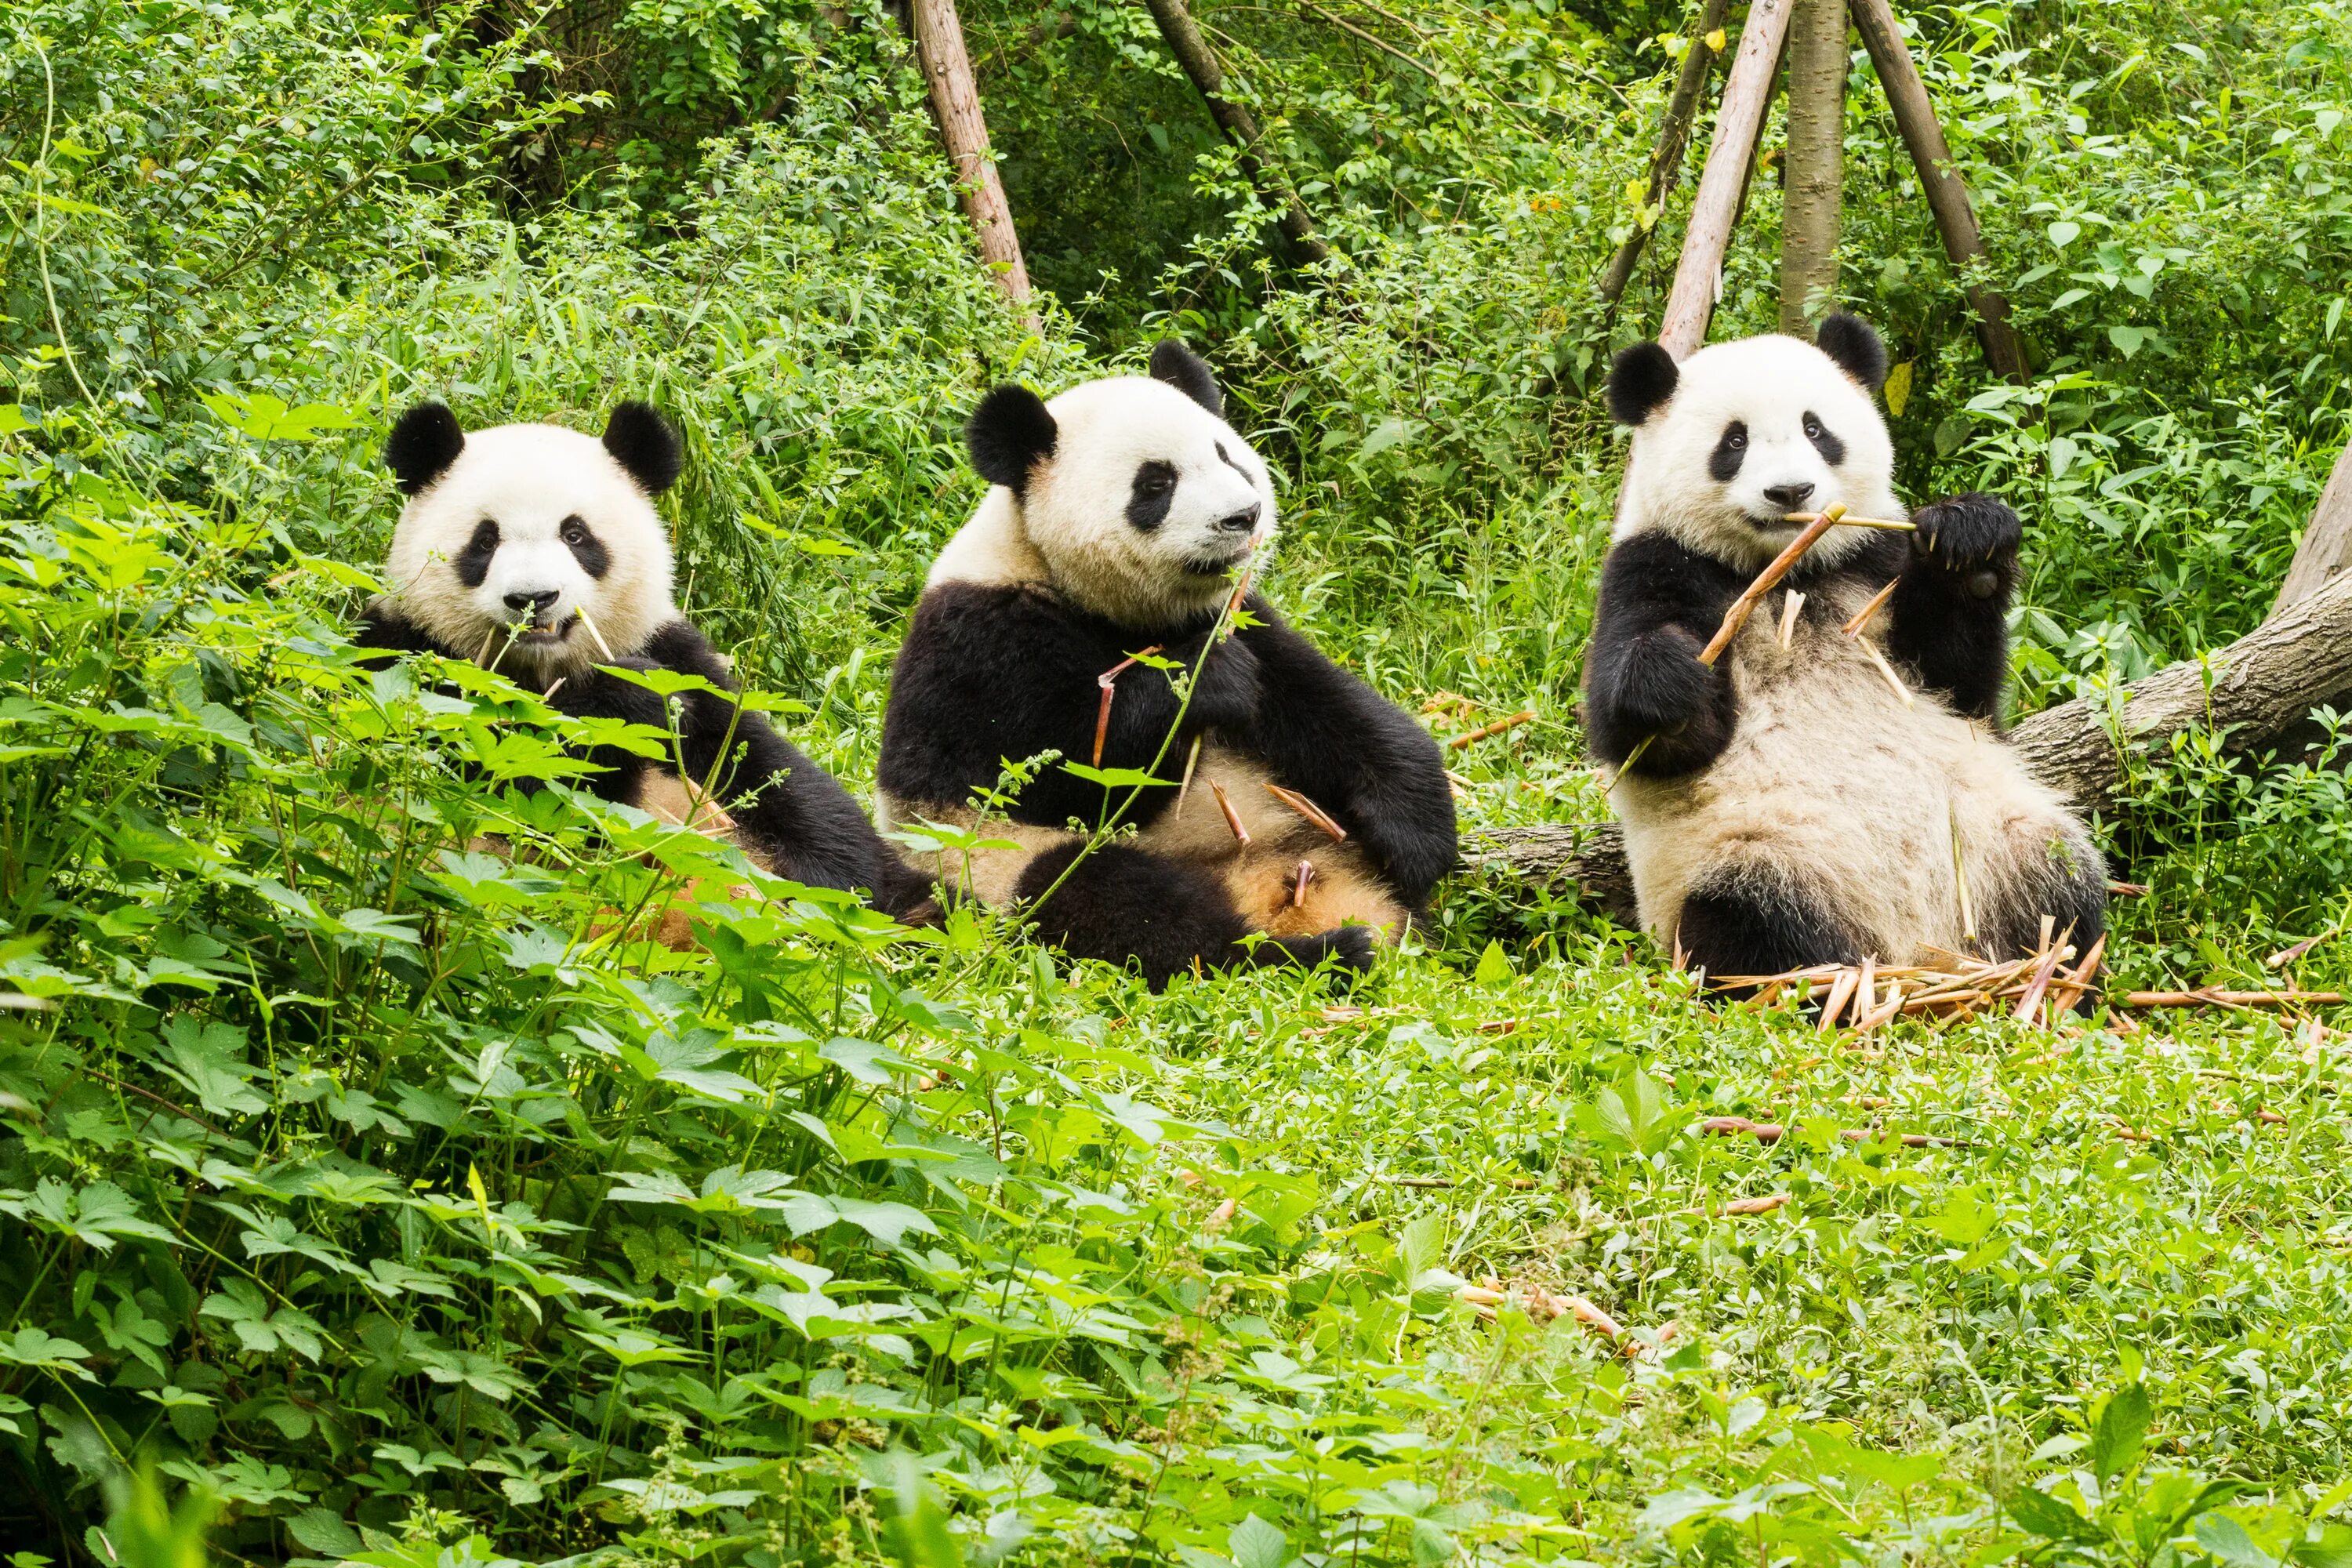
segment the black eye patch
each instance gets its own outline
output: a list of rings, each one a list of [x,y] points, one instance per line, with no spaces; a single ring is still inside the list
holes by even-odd
[[[1809,411],[1803,416],[1804,434],[1828,465],[1835,467],[1843,463],[1847,451],[1843,441],[1827,428],[1815,415]]]
[[[498,522],[486,517],[478,522],[464,550],[455,557],[454,563],[460,583],[468,589],[479,587],[486,579],[490,563],[500,543],[500,534]]]
[[[583,571],[593,579],[603,579],[610,566],[610,554],[606,547],[577,515],[566,517],[559,527],[559,536],[570,550]]]
[[[1742,421],[1733,421],[1726,428],[1708,459],[1708,472],[1718,482],[1728,482],[1739,473],[1749,443],[1748,428]]]
[[[1172,464],[1153,459],[1141,464],[1135,472],[1126,515],[1132,527],[1149,533],[1160,526],[1168,516],[1177,487],[1177,471]]]

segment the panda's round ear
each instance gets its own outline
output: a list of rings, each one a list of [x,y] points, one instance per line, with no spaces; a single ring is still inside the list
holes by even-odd
[[[1024,491],[1035,465],[1055,454],[1059,428],[1041,397],[1027,387],[1010,384],[996,388],[984,396],[965,427],[967,449],[975,471],[992,484],[1005,486],[1018,494]]]
[[[1839,311],[1824,318],[1817,331],[1817,346],[1852,377],[1874,395],[1884,385],[1888,371],[1888,353],[1877,332],[1860,317]]]
[[[454,463],[465,446],[465,435],[454,414],[442,402],[429,401],[412,406],[395,422],[383,447],[383,459],[404,494],[415,496],[425,489]]]
[[[1150,376],[1175,387],[1215,416],[1223,417],[1223,394],[1209,365],[1181,339],[1168,338],[1156,344],[1150,359]]]
[[[614,406],[602,439],[604,447],[649,495],[660,495],[675,483],[683,468],[684,456],[681,441],[671,425],[650,405],[638,401],[625,401]]]
[[[1620,424],[1637,426],[1674,395],[1680,375],[1674,357],[1656,342],[1644,342],[1622,349],[1614,356],[1607,385],[1607,399],[1612,415]]]

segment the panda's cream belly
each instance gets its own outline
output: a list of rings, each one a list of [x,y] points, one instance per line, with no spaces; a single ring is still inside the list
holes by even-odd
[[[1351,842],[1335,841],[1269,792],[1269,774],[1254,761],[1211,740],[1204,744],[1189,789],[1153,821],[1120,842],[1201,867],[1219,878],[1249,927],[1280,936],[1310,935],[1352,922],[1373,926],[1389,941],[1402,932],[1408,912],[1381,882],[1360,848]],[[1011,904],[1024,870],[1038,855],[1080,839],[1076,833],[990,818],[981,833],[986,848],[908,853],[909,863],[943,885],[993,908]],[[970,831],[980,819],[971,807],[884,799],[885,829],[922,818]],[[1249,837],[1244,844],[1227,821],[1228,805]],[[1312,868],[1302,890],[1298,878],[1302,861]]]
[[[1654,779],[1633,773],[1616,782],[1610,799],[1622,820],[1643,926],[1663,943],[1673,944],[1685,898],[1693,890],[1748,879],[1798,887],[1839,917],[1882,962],[1929,957],[1928,950],[1970,952],[1959,877],[1968,883],[1967,912],[1978,934],[2031,924],[2034,909],[2054,906],[2052,885],[2097,858],[2082,826],[2054,793],[2028,777],[2013,753],[1988,731],[1954,714],[1937,697],[1916,693],[1908,707],[1840,622],[1850,606],[1825,605],[1798,625],[1790,647],[1780,647],[1777,596],[1760,607],[1728,655],[1740,714],[1730,743],[1711,767],[1678,779]],[[1883,633],[1883,611],[1864,635]]]

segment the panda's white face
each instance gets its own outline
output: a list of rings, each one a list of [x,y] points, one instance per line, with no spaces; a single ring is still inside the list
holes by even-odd
[[[1222,398],[1205,364],[1173,340],[1158,346],[1150,377],[1114,377],[1081,384],[1046,403],[1019,385],[1001,387],[984,400],[967,431],[976,468],[997,487],[934,566],[932,582],[1037,583],[1091,613],[1141,629],[1170,626],[1214,607],[1229,594],[1243,563],[1263,560],[1277,527],[1276,500],[1267,465],[1221,416]]]
[[[387,587],[403,614],[447,647],[517,675],[546,679],[635,651],[677,612],[672,603],[672,556],[667,532],[644,485],[597,438],[547,424],[517,424],[467,433],[456,456],[411,497],[396,526],[386,568]]]
[[[1886,426],[1858,374],[1813,345],[1788,336],[1764,335],[1703,347],[1664,378],[1671,390],[1635,424],[1615,530],[1617,538],[1649,530],[1666,532],[1694,550],[1746,571],[1759,570],[1804,526],[1786,519],[1841,503],[1855,515],[1901,521],[1906,515],[1891,489],[1894,453]],[[1810,559],[1825,566],[1863,545],[1869,536],[1860,529],[1836,529],[1813,547]],[[1883,375],[1883,352],[1866,328],[1846,317],[1847,331],[1865,334]]]
[[[1236,571],[1271,541],[1276,529],[1276,502],[1266,465],[1230,426],[1175,388],[1150,378],[1097,380],[1065,392],[1046,405],[1059,431],[1055,454],[1034,472],[1019,503],[1025,531],[1060,590],[1076,603],[1113,619],[1138,625],[1168,624],[1216,605],[1230,591]]]

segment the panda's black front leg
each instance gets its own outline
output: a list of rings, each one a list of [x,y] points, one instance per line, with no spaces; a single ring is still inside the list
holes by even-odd
[[[1916,511],[1912,550],[1890,602],[1889,651],[1917,672],[1927,688],[1947,693],[1955,710],[1968,717],[1997,720],[2008,668],[2007,611],[2014,586],[2021,525],[2016,512],[1995,498],[1972,492],[1935,503]]]
[[[1612,765],[1652,776],[1669,777],[1695,772],[1711,763],[1730,742],[1738,718],[1736,695],[1726,665],[1705,666],[1698,658],[1740,585],[1729,569],[1658,535],[1638,535],[1613,548],[1604,566],[1584,679],[1584,724],[1593,752]]]

